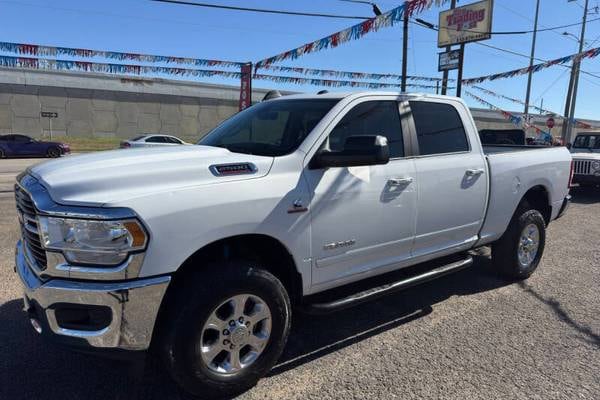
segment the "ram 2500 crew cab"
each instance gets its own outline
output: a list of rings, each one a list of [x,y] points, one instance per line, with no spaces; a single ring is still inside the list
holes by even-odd
[[[24,286],[25,303],[35,330],[75,346],[126,352],[155,349],[180,387],[187,393],[209,397],[235,393],[249,388],[272,367],[280,355],[289,334],[292,308],[318,312],[332,311],[463,268],[473,262],[467,251],[491,244],[493,264],[511,278],[526,279],[537,267],[544,249],[547,225],[562,214],[568,205],[571,156],[566,148],[531,148],[515,146],[482,147],[470,112],[461,99],[429,95],[368,92],[364,93],[285,96],[256,104],[225,121],[194,146],[103,152],[35,165],[18,177],[15,191],[23,238],[16,246],[16,269]],[[398,281],[348,294],[348,284],[436,259],[431,267]],[[344,285],[344,297],[323,296],[340,292]]]

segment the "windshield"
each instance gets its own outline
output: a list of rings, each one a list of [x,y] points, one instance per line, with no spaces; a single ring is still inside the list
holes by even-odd
[[[600,149],[600,134],[598,135],[581,135],[577,136],[572,147],[575,148],[596,149]]]
[[[294,151],[317,124],[331,109],[340,99],[304,99],[302,100],[282,100],[262,102],[252,106],[228,119],[205,136],[197,144],[225,148],[233,152],[268,156],[280,156],[288,154]]]

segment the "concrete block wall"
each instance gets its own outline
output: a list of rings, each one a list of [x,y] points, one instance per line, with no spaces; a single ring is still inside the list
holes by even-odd
[[[102,75],[39,71],[11,70],[0,70],[0,133],[21,133],[37,137],[48,137],[51,129],[54,136],[97,137],[110,137],[127,138],[146,133],[165,133],[193,141],[198,139],[223,120],[237,112],[239,91],[237,87],[155,79],[136,79]],[[253,101],[259,101],[267,90],[258,89],[253,94]],[[58,117],[50,119],[40,116],[42,111],[58,113]]]
[[[109,75],[6,69],[0,68],[0,133],[22,133],[37,137],[49,137],[51,122],[53,136],[106,137],[129,138],[144,133],[162,133],[175,135],[189,141],[195,141],[220,122],[238,111],[239,87],[160,79],[122,77]],[[478,129],[514,129],[514,125],[502,117],[498,112],[484,109],[472,109]],[[533,117],[533,123],[545,130],[546,115]],[[253,93],[253,102],[259,101],[268,90],[256,89]],[[59,117],[51,120],[40,116],[41,111],[57,112]],[[554,136],[560,136],[562,119],[556,118],[557,125],[552,132]],[[600,121],[585,121],[599,127]]]

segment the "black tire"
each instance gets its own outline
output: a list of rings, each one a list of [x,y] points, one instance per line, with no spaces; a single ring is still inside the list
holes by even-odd
[[[6,155],[3,149],[0,148],[0,159],[5,158],[6,156]]]
[[[57,147],[52,147],[47,150],[47,157],[52,158],[57,158],[61,156],[61,150]]]
[[[185,283],[176,288],[177,292],[168,302],[166,316],[162,321],[160,344],[161,356],[165,362],[167,369],[184,394],[206,399],[219,398],[236,395],[253,387],[274,365],[282,353],[290,330],[291,320],[291,309],[289,297],[282,283],[274,276],[263,269],[253,267],[250,262],[239,261],[226,263],[229,265],[208,265],[199,272],[194,272],[185,277]],[[204,324],[218,306],[228,299],[239,294],[248,294],[259,296],[269,307],[271,314],[271,330],[269,339],[263,351],[252,364],[231,375],[219,374],[212,370],[202,358],[200,351]]]
[[[500,239],[492,245],[492,262],[495,268],[503,275],[508,278],[520,280],[527,279],[537,268],[542,257],[545,246],[546,230],[546,226],[545,221],[541,213],[529,206],[530,205],[524,200],[518,207],[510,222],[506,231]],[[539,235],[539,242],[535,256],[529,264],[525,265],[520,262],[519,257],[519,247],[522,234],[527,226],[531,225],[536,225]]]

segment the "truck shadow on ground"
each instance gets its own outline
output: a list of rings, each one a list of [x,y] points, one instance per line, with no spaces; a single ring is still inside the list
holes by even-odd
[[[130,399],[134,398],[155,399],[178,399],[179,395],[173,382],[157,367],[155,361],[150,362],[141,378],[132,377],[131,368],[127,363],[102,359],[70,351],[42,340],[34,333],[21,309],[22,300],[12,300],[0,306],[0,340],[3,350],[0,366],[0,398],[5,399]],[[317,316],[296,313],[287,347],[279,362],[269,375],[277,375],[348,346],[415,320],[433,312],[432,306],[454,295],[464,296],[495,289],[511,283],[502,279],[493,271],[488,256],[478,255],[472,267],[429,283],[346,310],[327,315]]]

